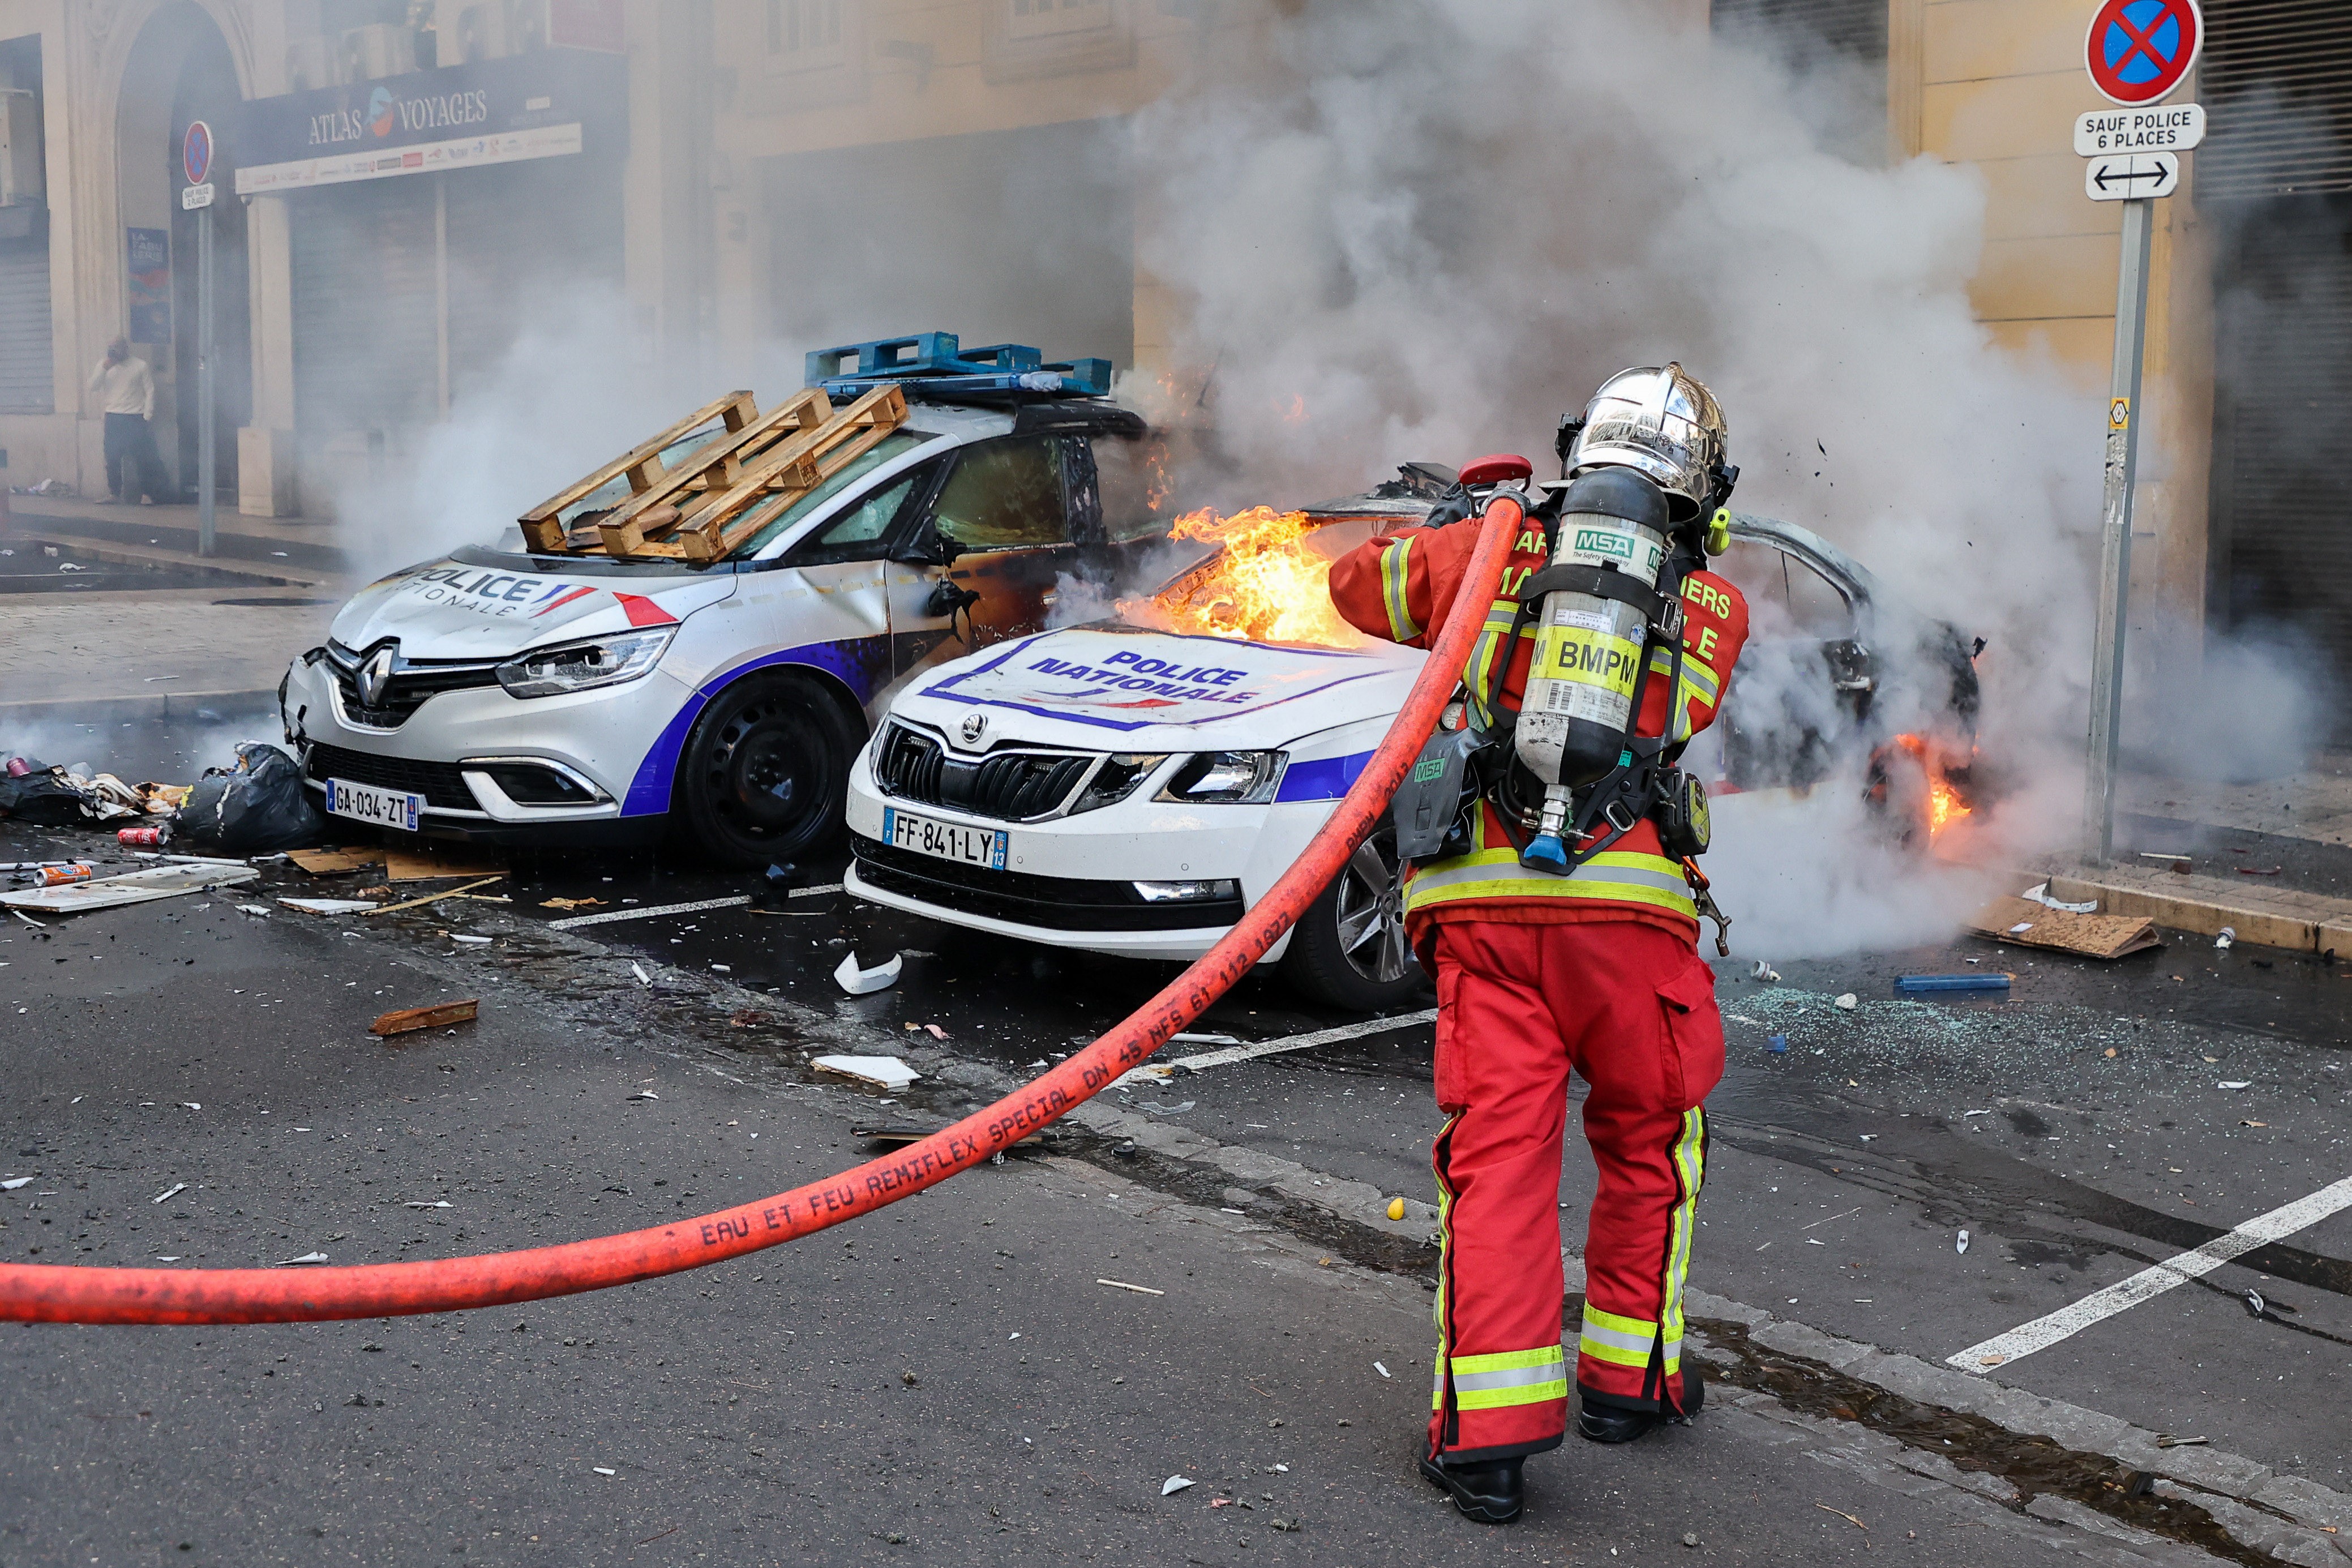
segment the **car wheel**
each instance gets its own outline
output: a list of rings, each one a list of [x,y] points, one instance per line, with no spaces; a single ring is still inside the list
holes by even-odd
[[[1369,1012],[1402,1005],[1421,991],[1425,979],[1405,937],[1402,901],[1402,868],[1397,857],[1393,831],[1384,827],[1360,847],[1298,921],[1282,964],[1285,980],[1307,998],[1347,1010]]]
[[[802,857],[825,845],[841,828],[849,773],[859,742],[853,722],[829,693],[801,677],[778,676],[737,682],[710,703],[694,727],[680,764],[672,815],[684,837],[707,858],[719,865],[753,869]]]

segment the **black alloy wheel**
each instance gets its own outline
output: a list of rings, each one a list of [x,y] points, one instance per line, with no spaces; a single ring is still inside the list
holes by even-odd
[[[1402,1005],[1419,994],[1426,980],[1407,942],[1403,919],[1402,868],[1396,853],[1393,830],[1384,826],[1359,848],[1301,918],[1281,964],[1285,979],[1306,997],[1349,1011],[1370,1012]]]
[[[679,768],[672,816],[684,837],[707,858],[717,865],[750,869],[794,859],[824,847],[840,832],[849,772],[860,741],[855,723],[830,694],[805,678],[786,675],[752,678],[732,685],[709,705],[693,729]]]

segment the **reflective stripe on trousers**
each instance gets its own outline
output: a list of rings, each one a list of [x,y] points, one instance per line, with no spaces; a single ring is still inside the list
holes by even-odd
[[[1556,1343],[1529,1350],[1440,1358],[1433,1396],[1433,1410],[1443,1407],[1445,1378],[1450,1370],[1456,1408],[1465,1410],[1492,1409],[1565,1399],[1569,1389],[1564,1345]]]
[[[1606,1312],[1586,1302],[1580,1341],[1580,1356],[1645,1373],[1645,1387],[1652,1373],[1659,1380],[1677,1374],[1685,1325],[1684,1300],[1692,1246],[1696,1202],[1704,1179],[1706,1126],[1703,1110],[1695,1107],[1684,1112],[1680,1131],[1670,1154],[1680,1195],[1671,1213],[1661,1284],[1661,1315],[1656,1322]]]

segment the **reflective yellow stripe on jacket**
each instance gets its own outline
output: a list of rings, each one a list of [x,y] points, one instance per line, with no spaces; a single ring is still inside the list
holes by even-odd
[[[1410,536],[1399,539],[1383,550],[1379,557],[1383,603],[1390,625],[1391,640],[1406,644],[1420,635],[1421,628],[1410,615],[1408,591],[1410,552],[1413,541]]]
[[[1546,898],[1593,900],[1646,904],[1696,921],[1696,909],[1680,865],[1666,857],[1641,852],[1604,850],[1567,876],[1521,867],[1516,849],[1482,847],[1465,855],[1426,862],[1413,868],[1404,893],[1408,916],[1450,903],[1477,900]],[[1484,812],[1478,815],[1479,838],[1484,838]]]
[[[1668,741],[1675,743],[1687,742],[1695,732],[1690,721],[1690,708],[1694,700],[1704,702],[1711,710],[1718,705],[1721,682],[1713,668],[1685,650],[1670,710]],[[1651,650],[1649,668],[1658,679],[1667,679],[1672,664],[1671,648],[1661,646]]]

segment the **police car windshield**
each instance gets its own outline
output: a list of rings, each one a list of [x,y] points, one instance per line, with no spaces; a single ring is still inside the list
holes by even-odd
[[[869,449],[809,490],[765,503],[763,511],[756,510],[746,518],[760,522],[757,531],[731,553],[730,559],[748,559],[799,524],[871,472],[916,447],[938,438],[933,433],[901,428],[884,437]]]

